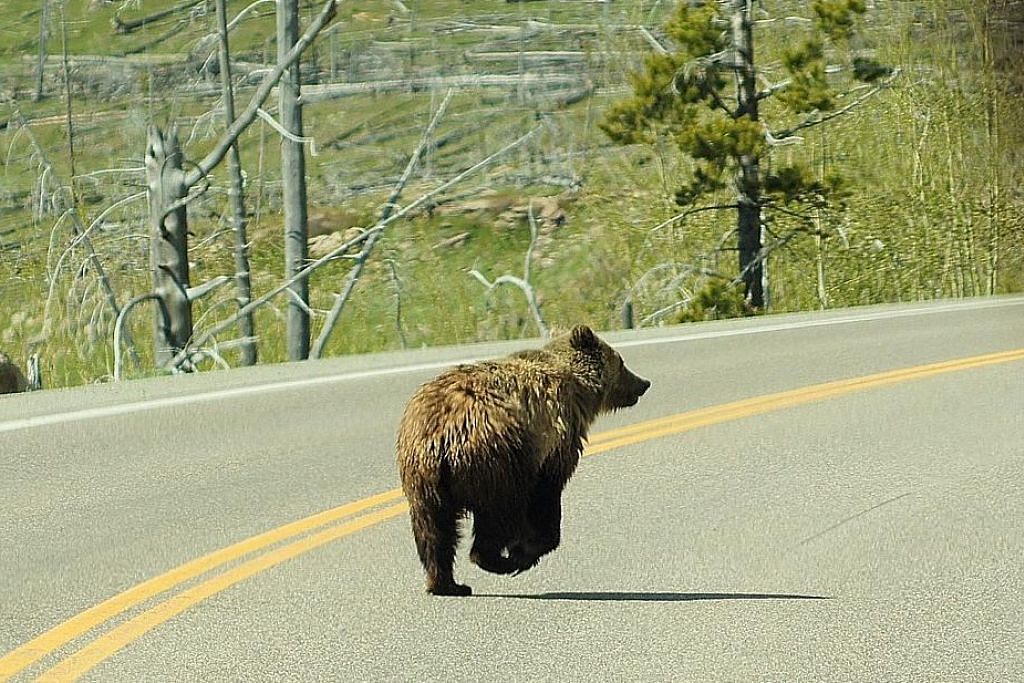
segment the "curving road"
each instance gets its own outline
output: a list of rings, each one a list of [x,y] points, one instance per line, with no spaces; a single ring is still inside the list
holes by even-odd
[[[392,437],[402,406],[416,385],[457,360],[503,354],[524,344],[493,344],[338,359],[0,398],[0,680],[199,681],[1024,681],[1024,296],[779,316],[607,335],[635,370],[655,382],[638,407],[598,420],[589,454],[566,491],[563,545],[536,569],[516,578],[485,575],[462,558],[456,574],[475,588],[471,599],[426,596],[393,465]]]

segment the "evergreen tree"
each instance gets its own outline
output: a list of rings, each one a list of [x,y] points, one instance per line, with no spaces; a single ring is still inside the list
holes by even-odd
[[[671,142],[694,161],[692,176],[676,193],[675,201],[689,207],[708,195],[732,187],[736,202],[727,207],[736,211],[740,278],[744,282],[747,305],[755,309],[764,308],[762,229],[765,211],[778,207],[798,216],[800,208],[829,206],[842,201],[841,179],[837,176],[818,178],[801,164],[774,165],[769,173],[762,173],[762,164],[775,145],[799,141],[795,133],[837,117],[874,94],[894,76],[891,70],[854,48],[857,25],[866,11],[865,0],[815,0],[809,4],[812,16],[794,28],[780,29],[780,22],[767,22],[756,30],[789,30],[787,46],[771,63],[785,75],[781,82],[769,83],[755,65],[753,0],[721,0],[717,2],[682,1],[663,32],[671,47],[647,56],[642,71],[632,76],[633,95],[611,106],[600,125],[613,141],[623,144]],[[777,127],[785,120],[789,127]]]

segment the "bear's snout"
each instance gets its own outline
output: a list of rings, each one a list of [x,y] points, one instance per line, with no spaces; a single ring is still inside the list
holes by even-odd
[[[650,381],[635,375],[627,370],[627,374],[620,386],[617,398],[613,397],[610,402],[611,409],[633,407],[652,385]]]
[[[651,381],[638,377],[634,387],[634,396],[629,404],[630,406],[634,405],[638,402],[640,397],[644,395],[651,385]]]
[[[638,399],[645,394],[651,385],[651,381],[638,376],[630,372],[630,379],[629,388],[636,397]]]

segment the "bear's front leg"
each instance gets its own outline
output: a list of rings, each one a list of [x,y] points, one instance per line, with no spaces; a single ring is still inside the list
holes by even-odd
[[[557,548],[560,543],[561,519],[561,495],[564,484],[559,478],[542,475],[534,489],[527,513],[527,533],[508,546],[510,558],[516,566],[516,575],[534,567],[542,557]]]
[[[518,570],[518,564],[510,557],[506,550],[511,535],[508,530],[509,520],[486,511],[474,511],[474,542],[470,555],[470,560],[480,568],[491,573],[500,574],[510,574]]]

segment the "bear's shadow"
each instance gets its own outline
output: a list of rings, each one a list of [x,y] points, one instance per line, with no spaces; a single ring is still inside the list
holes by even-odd
[[[689,592],[632,592],[610,591],[593,591],[589,592],[550,592],[534,594],[474,594],[479,598],[497,598],[541,600],[590,601],[632,601],[677,602],[731,600],[832,600],[830,596],[776,593],[729,593]]]

